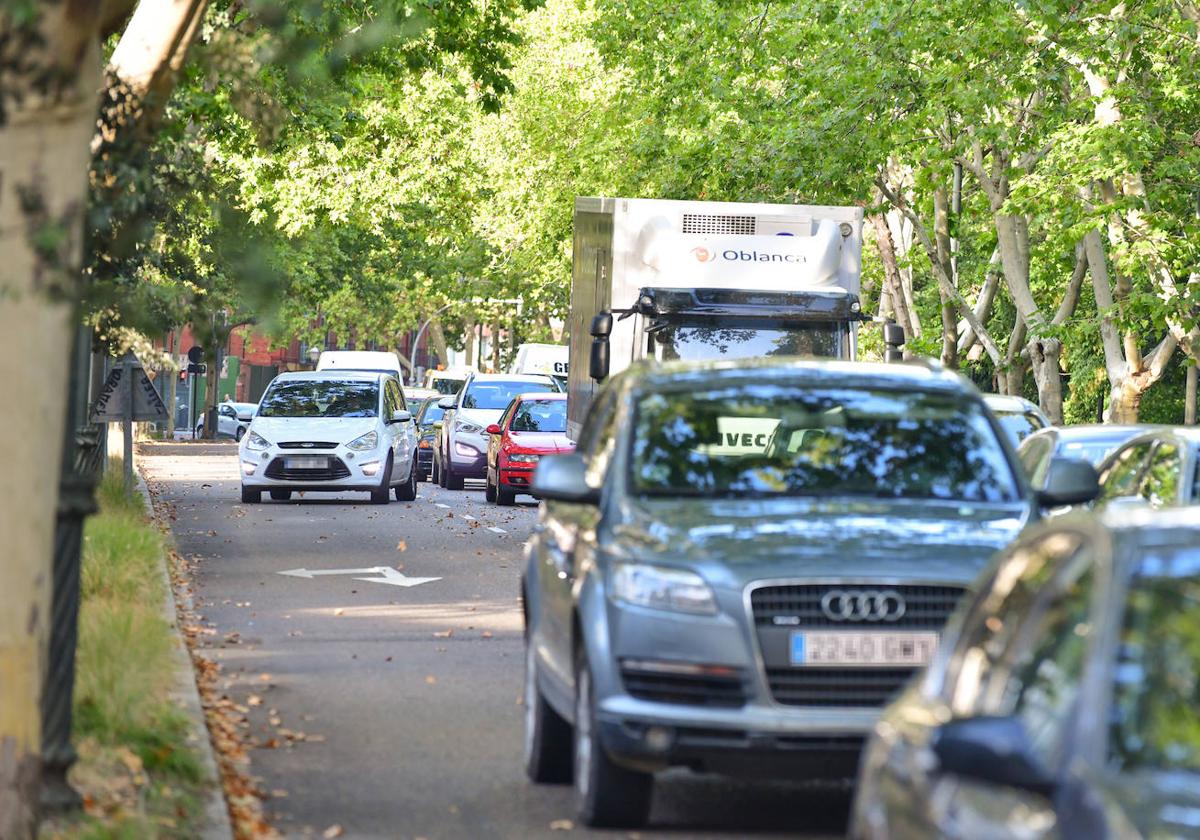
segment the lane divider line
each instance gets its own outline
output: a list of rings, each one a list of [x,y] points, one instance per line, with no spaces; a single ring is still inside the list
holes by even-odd
[[[435,503],[435,506],[445,509],[449,509],[452,507],[451,506],[441,503]]]
[[[488,529],[490,531],[499,534],[506,534],[508,533],[505,529],[494,526],[489,526]]]

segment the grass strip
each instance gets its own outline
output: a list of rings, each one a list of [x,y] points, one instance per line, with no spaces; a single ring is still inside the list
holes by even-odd
[[[43,838],[120,838],[124,840],[197,836],[204,776],[189,740],[190,723],[171,695],[177,680],[174,631],[161,612],[167,594],[163,584],[164,537],[148,520],[142,498],[124,493],[120,460],[113,460],[98,489],[99,513],[86,522],[81,575],[81,598],[76,676],[74,736],[80,759],[72,771],[71,782],[86,800],[83,814],[54,820],[43,827]]]

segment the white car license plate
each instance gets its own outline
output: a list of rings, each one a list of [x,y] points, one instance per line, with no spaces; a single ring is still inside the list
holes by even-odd
[[[288,457],[284,459],[284,465],[286,469],[324,469],[328,467],[328,459],[325,457],[313,457]]]
[[[790,662],[796,666],[923,666],[929,662],[939,640],[939,634],[935,632],[878,632],[792,632],[790,642]]]

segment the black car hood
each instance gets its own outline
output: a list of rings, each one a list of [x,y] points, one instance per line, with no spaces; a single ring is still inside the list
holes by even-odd
[[[625,559],[697,567],[712,584],[739,587],[752,580],[778,577],[855,578],[970,583],[996,550],[1008,544],[1030,516],[1027,504],[977,504],[930,501],[855,499],[816,500],[805,498],[733,500],[688,498],[673,500],[626,500],[612,529],[612,553]]]

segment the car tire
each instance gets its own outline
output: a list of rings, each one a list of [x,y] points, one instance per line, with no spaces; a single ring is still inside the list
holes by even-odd
[[[496,488],[491,479],[490,472],[485,475],[485,501],[490,503],[496,501]]]
[[[524,764],[527,777],[534,783],[545,784],[565,784],[571,782],[573,769],[572,740],[572,730],[569,724],[551,707],[537,687],[534,648],[528,637],[526,641],[524,708]]]
[[[516,492],[511,490],[506,489],[501,485],[498,484],[495,489],[495,501],[500,506],[512,506],[515,504]]]
[[[441,483],[439,460],[436,456],[431,460],[430,478],[430,482],[440,487]]]
[[[261,502],[261,490],[253,490],[249,489],[243,485],[241,488],[241,502],[245,504],[256,504]]]
[[[391,478],[393,463],[390,453],[384,471],[384,475],[379,488],[371,491],[371,502],[374,504],[389,504],[391,496]]]
[[[615,764],[608,756],[600,742],[595,724],[595,706],[591,675],[585,655],[581,654],[576,667],[576,716],[574,732],[574,786],[579,820],[588,827],[635,828],[643,826],[647,820],[651,806],[654,778],[652,774],[633,771]]]
[[[235,440],[240,443],[244,436],[246,431],[246,427],[238,427],[235,436]]]
[[[443,474],[446,488],[450,490],[460,491],[464,489],[464,478],[455,474],[452,465],[446,463],[443,468]]]
[[[277,501],[286,501],[290,499],[292,494],[291,490],[278,489],[273,489],[269,491],[271,499]]]
[[[416,461],[416,453],[414,452],[412,461],[410,466],[409,479],[403,484],[395,487],[395,496],[397,501],[408,502],[415,501],[417,494],[417,481],[418,467]]]

